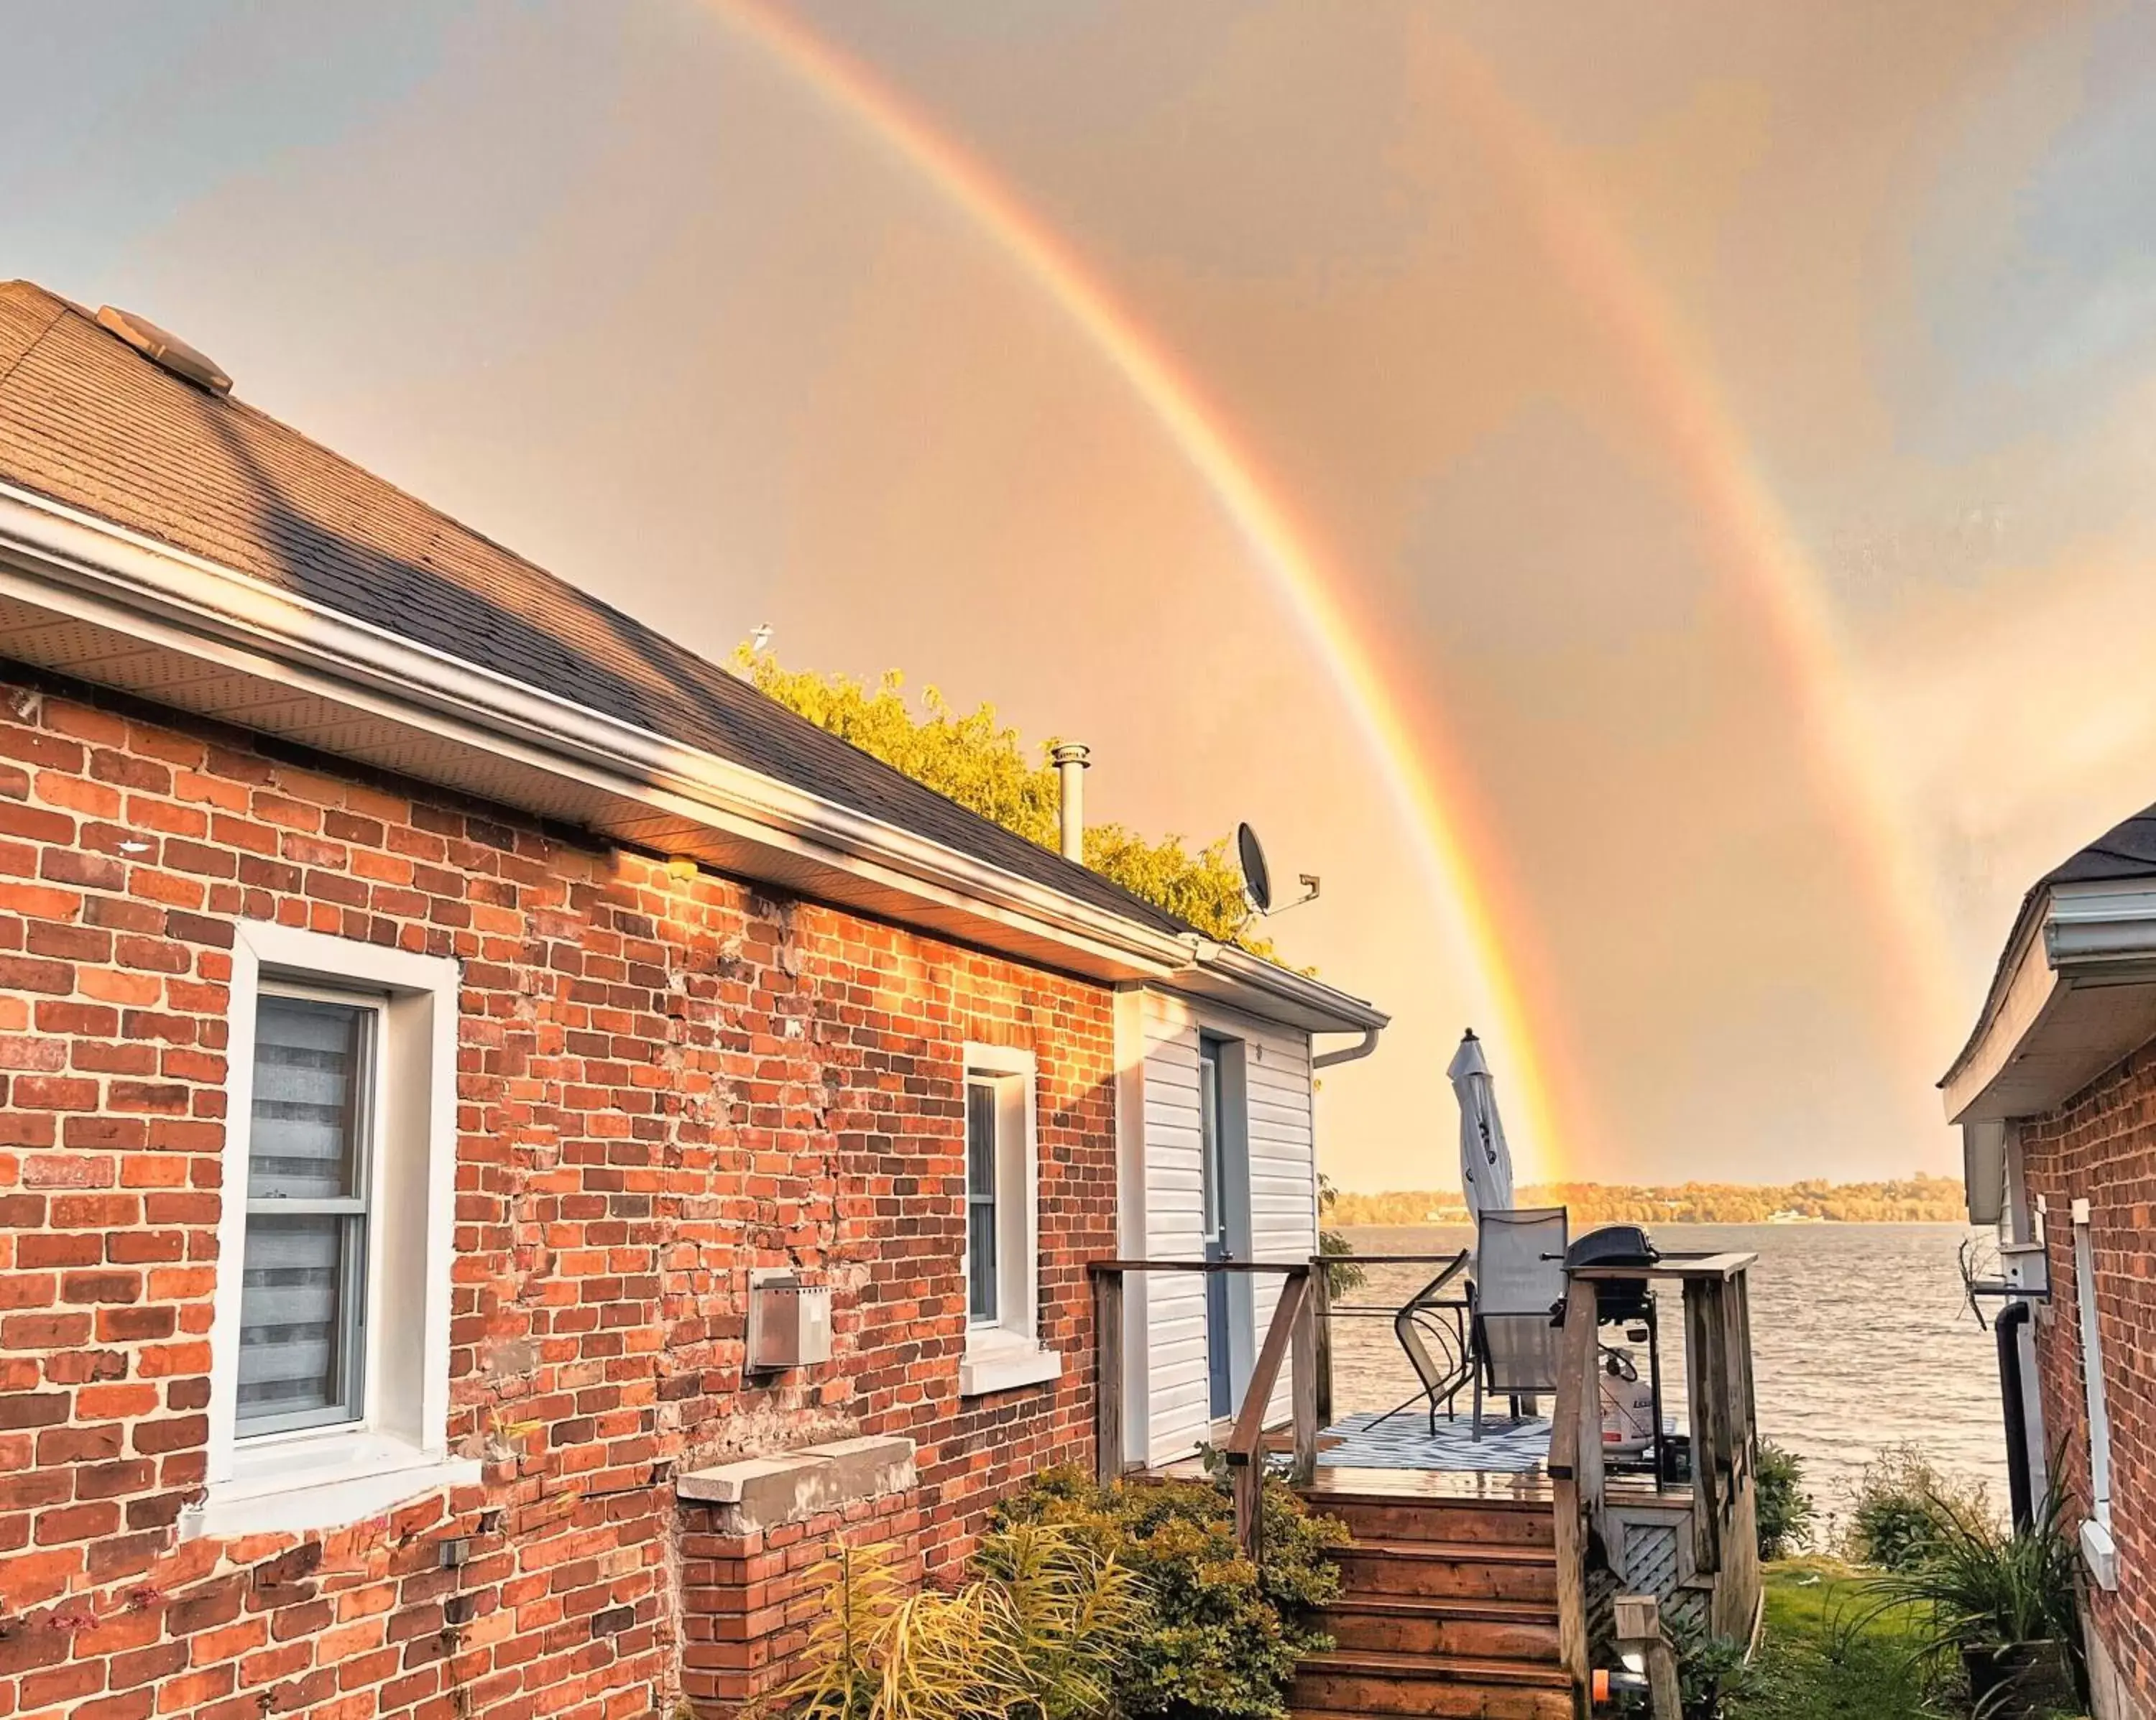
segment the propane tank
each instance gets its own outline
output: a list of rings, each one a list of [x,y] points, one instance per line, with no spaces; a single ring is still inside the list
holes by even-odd
[[[1605,1349],[1599,1390],[1601,1402],[1603,1446],[1606,1455],[1628,1458],[1644,1455],[1652,1440],[1654,1423],[1652,1383],[1641,1378],[1631,1350],[1621,1348]]]

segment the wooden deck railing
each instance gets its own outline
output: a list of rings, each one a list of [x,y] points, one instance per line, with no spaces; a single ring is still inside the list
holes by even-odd
[[[1568,1272],[1548,1467],[1554,1497],[1560,1655],[1583,1697],[1590,1685],[1594,1647],[1587,1596],[1589,1564],[1618,1543],[1622,1529],[1612,1516],[1604,1471],[1600,1400],[1599,1314],[1621,1284],[1642,1281],[1681,1285],[1692,1457],[1690,1570],[1711,1584],[1708,1625],[1714,1635],[1744,1640],[1756,1626],[1762,1592],[1756,1541],[1757,1430],[1748,1311],[1748,1255],[1668,1256],[1652,1267],[1594,1267]],[[1324,1262],[1230,1262],[1112,1260],[1091,1263],[1096,1339],[1096,1443],[1098,1474],[1106,1482],[1127,1472],[1125,1281],[1132,1273],[1276,1276],[1281,1288],[1223,1451],[1229,1468],[1238,1539],[1254,1560],[1263,1560],[1261,1497],[1266,1422],[1283,1364],[1290,1367],[1294,1481],[1307,1483],[1316,1474],[1318,1434],[1331,1417]]]
[[[1594,1549],[1616,1546],[1620,1530],[1611,1517],[1603,1465],[1598,1328],[1603,1287],[1644,1281],[1681,1284],[1691,1456],[1691,1565],[1694,1576],[1708,1579],[1708,1629],[1713,1636],[1747,1641],[1756,1629],[1763,1595],[1756,1537],[1757,1429],[1748,1310],[1748,1272],[1755,1256],[1667,1256],[1652,1267],[1594,1267],[1568,1272],[1558,1388],[1553,1409],[1548,1468],[1555,1495],[1560,1651],[1583,1704],[1592,1676],[1587,1577]]]
[[[1281,1287],[1223,1452],[1229,1467],[1238,1541],[1255,1563],[1263,1560],[1262,1512],[1263,1446],[1267,1414],[1283,1364],[1291,1361],[1291,1418],[1293,1443],[1292,1480],[1306,1483],[1315,1474],[1320,1417],[1319,1298],[1311,1262],[1110,1261],[1089,1263],[1094,1295],[1096,1349],[1096,1472],[1104,1482],[1119,1478],[1127,1468],[1123,1393],[1127,1379],[1124,1288],[1129,1273],[1187,1273],[1279,1277]]]
[[[1547,1467],[1553,1484],[1560,1658],[1578,1692],[1590,1689],[1592,1673],[1586,1579],[1592,1538],[1604,1533],[1604,1494],[1599,1367],[1599,1296],[1595,1282],[1574,1280],[1568,1287]]]

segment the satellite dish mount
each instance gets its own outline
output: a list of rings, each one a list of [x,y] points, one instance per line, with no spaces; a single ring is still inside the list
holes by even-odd
[[[1260,842],[1250,824],[1240,823],[1236,837],[1237,853],[1243,879],[1245,896],[1255,913],[1260,917],[1270,917],[1317,899],[1322,882],[1317,874],[1298,874],[1298,881],[1306,893],[1296,899],[1275,907],[1269,867]]]

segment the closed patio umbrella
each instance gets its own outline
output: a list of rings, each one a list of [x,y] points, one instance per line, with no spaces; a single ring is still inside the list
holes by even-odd
[[[1466,1031],[1447,1070],[1460,1107],[1462,1190],[1471,1219],[1477,1221],[1484,1211],[1509,1211],[1514,1206],[1512,1160],[1494,1096],[1493,1080],[1478,1037],[1471,1030]]]

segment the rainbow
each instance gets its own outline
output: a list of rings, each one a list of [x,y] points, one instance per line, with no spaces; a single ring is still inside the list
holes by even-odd
[[[1820,804],[1838,813],[1842,840],[1854,859],[1866,917],[1894,963],[1892,1023],[1916,1072],[1940,1067],[1964,1012],[1953,985],[1955,962],[1921,852],[1907,824],[1870,719],[1858,700],[1823,584],[1789,519],[1750,457],[1748,440],[1721,397],[1711,364],[1690,345],[1673,310],[1545,129],[1508,97],[1489,68],[1454,37],[1431,28],[1418,43],[1454,117],[1463,120],[1533,228],[1540,248],[1573,291],[1575,305],[1599,327],[1695,522],[1704,526],[1713,562],[1753,600],[1801,727],[1807,767]]]
[[[1414,842],[1429,894],[1469,974],[1481,1031],[1502,1072],[1509,1130],[1525,1180],[1556,1174],[1558,1144],[1576,1161],[1588,1149],[1584,1117],[1555,1115],[1550,1049],[1559,1040],[1556,1023],[1532,1021],[1503,927],[1523,928],[1525,916],[1499,912],[1497,849],[1476,815],[1470,778],[1439,740],[1413,729],[1336,596],[1349,582],[1317,552],[1313,540],[1193,378],[1118,302],[1105,284],[1010,189],[865,68],[762,0],[716,0],[719,15],[850,122],[861,125],[995,243],[1008,260],[1052,299],[1115,369],[1205,484],[1269,580],[1317,645],[1318,658],[1380,769],[1384,783]]]
[[[1554,1011],[1528,1007],[1538,970],[1529,915],[1507,894],[1502,851],[1478,811],[1471,779],[1430,724],[1414,724],[1389,685],[1378,651],[1353,627],[1338,595],[1352,588],[1194,380],[1123,307],[1097,275],[1003,182],[873,74],[764,0],[716,0],[721,17],[850,121],[865,128],[993,241],[1012,264],[1046,293],[1116,371],[1204,482],[1292,614],[1302,623],[1409,831],[1434,905],[1469,975],[1481,1026],[1501,1066],[1524,1181],[1589,1158],[1594,1134]],[[1749,453],[1748,443],[1666,299],[1544,129],[1508,98],[1486,66],[1455,38],[1432,28],[1419,43],[1454,115],[1466,124],[1529,220],[1536,241],[1621,366],[1642,422],[1707,539],[1713,561],[1753,604],[1800,724],[1806,765],[1820,804],[1835,811],[1861,889],[1862,912],[1897,962],[1894,1026],[1912,1067],[1930,1067],[1960,1016],[1949,946],[1922,864],[1850,674],[1820,577]]]

